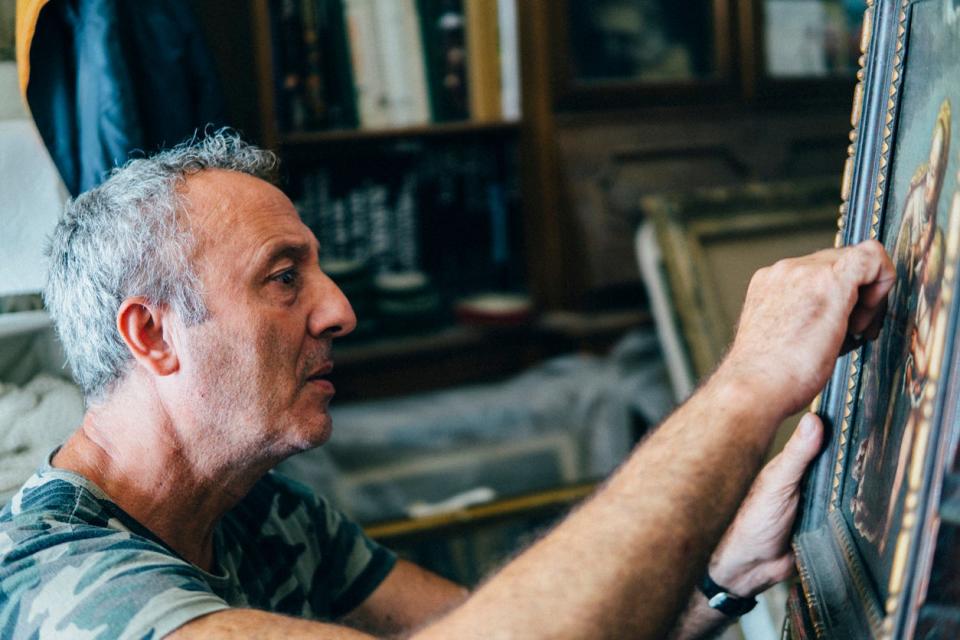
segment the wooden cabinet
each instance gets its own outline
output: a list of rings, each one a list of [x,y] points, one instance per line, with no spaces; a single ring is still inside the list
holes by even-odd
[[[774,77],[767,70],[764,51],[765,4],[757,0],[696,2],[708,19],[712,43],[702,48],[714,58],[686,78],[578,78],[571,64],[570,7],[617,5],[664,5],[672,3],[613,1],[590,3],[533,0],[521,3],[524,92],[524,135],[522,143],[525,210],[533,212],[528,221],[542,260],[530,273],[543,300],[549,305],[576,306],[593,292],[638,282],[631,235],[641,218],[639,202],[643,196],[704,188],[735,186],[746,182],[821,177],[836,178],[838,206],[840,177],[846,154],[854,76]]]

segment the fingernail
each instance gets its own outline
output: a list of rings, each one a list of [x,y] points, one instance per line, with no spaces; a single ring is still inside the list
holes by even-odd
[[[808,413],[803,416],[798,426],[801,436],[805,438],[809,438],[813,436],[816,430],[815,423],[815,419],[813,415]]]

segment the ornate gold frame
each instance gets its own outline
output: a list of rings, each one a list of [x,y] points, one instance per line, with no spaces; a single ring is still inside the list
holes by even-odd
[[[861,371],[860,349],[840,361],[816,408],[828,420],[835,415],[833,439],[809,478],[804,505],[804,520],[794,541],[806,615],[790,615],[789,620],[809,619],[812,629],[789,628],[790,637],[844,637],[849,633],[887,639],[902,637],[916,620],[916,611],[905,611],[905,601],[917,581],[908,574],[912,558],[916,557],[919,528],[930,519],[927,495],[938,495],[940,478],[927,474],[931,440],[940,415],[937,402],[942,390],[941,369],[946,341],[939,343],[931,361],[936,363],[928,378],[916,435],[907,469],[907,491],[893,555],[885,602],[880,602],[873,592],[847,525],[840,513],[840,499],[850,457],[851,431]],[[851,244],[867,239],[879,239],[887,191],[904,69],[911,6],[918,0],[867,0],[861,44],[861,55],[851,117],[850,144],[843,174],[836,246]],[[959,238],[948,236],[946,264],[941,291],[944,304],[952,303]],[[829,600],[845,596],[855,611],[846,616],[831,610]],[[960,229],[950,229],[955,236]]]

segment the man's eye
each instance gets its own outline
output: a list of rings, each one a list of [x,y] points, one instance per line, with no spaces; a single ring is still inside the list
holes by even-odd
[[[274,276],[272,279],[286,286],[294,285],[297,281],[298,277],[298,272],[294,269],[288,269]]]

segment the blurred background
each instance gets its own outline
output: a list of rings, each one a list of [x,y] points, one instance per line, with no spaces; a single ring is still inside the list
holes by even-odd
[[[8,496],[75,425],[83,411],[38,296],[44,280],[42,246],[65,198],[96,185],[115,164],[225,125],[280,154],[282,185],[322,244],[323,266],[346,292],[359,316],[358,330],[335,346],[335,437],[326,447],[288,460],[282,469],[315,488],[401,553],[459,581],[472,585],[582,498],[714,367],[730,340],[750,274],[765,263],[832,245],[837,228],[864,3],[845,0],[248,0],[0,0],[0,494]],[[753,639],[778,637],[783,601],[775,594],[730,633]],[[782,427],[778,448],[793,425]]]

